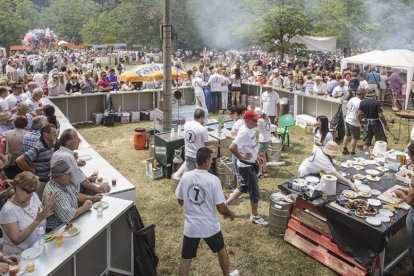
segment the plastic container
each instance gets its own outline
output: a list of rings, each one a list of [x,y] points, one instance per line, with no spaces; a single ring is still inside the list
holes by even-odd
[[[134,143],[134,146],[135,150],[143,150],[145,147],[147,138],[145,129],[143,128],[136,128],[134,131],[133,139]]]

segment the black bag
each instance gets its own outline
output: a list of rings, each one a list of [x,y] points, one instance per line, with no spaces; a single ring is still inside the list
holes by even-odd
[[[345,135],[345,124],[342,111],[342,106],[339,106],[338,110],[334,117],[332,119],[330,123],[330,129],[335,129],[337,133],[336,142],[341,141],[342,141]]]
[[[157,266],[159,261],[158,257],[155,252],[155,224],[145,227],[137,209],[135,205],[127,211],[127,222],[131,231],[133,232],[134,254],[134,276],[157,276]]]
[[[106,126],[114,126],[116,115],[114,110],[113,107],[112,101],[109,92],[107,95],[107,99],[106,101],[104,114],[103,119],[103,125]]]

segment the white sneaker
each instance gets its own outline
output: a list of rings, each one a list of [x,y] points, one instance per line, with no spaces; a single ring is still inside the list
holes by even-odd
[[[233,276],[240,276],[240,272],[236,269],[236,270],[233,271],[228,275]]]
[[[251,222],[260,226],[267,227],[269,223],[265,220],[259,215],[254,216],[252,215],[251,214],[250,219]]]

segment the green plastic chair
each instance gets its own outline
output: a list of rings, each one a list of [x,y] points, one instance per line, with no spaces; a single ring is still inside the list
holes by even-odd
[[[287,143],[288,147],[290,147],[289,130],[289,128],[295,125],[295,117],[290,114],[286,114],[281,116],[280,116],[278,120],[278,127],[276,133],[282,142],[284,147],[287,138]]]

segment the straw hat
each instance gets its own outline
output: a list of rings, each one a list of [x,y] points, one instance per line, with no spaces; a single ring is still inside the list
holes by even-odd
[[[0,123],[2,123],[10,121],[12,119],[12,115],[11,112],[7,111],[3,111],[1,112],[0,113]]]
[[[340,153],[339,148],[337,143],[332,141],[329,141],[323,148],[323,152],[328,155],[330,156],[334,156],[334,157],[339,155]]]

